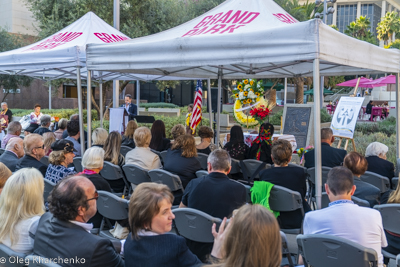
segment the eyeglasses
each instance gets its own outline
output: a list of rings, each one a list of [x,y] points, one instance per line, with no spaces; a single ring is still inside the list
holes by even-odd
[[[44,143],[42,146],[36,147],[34,148],[36,149],[41,148],[42,149],[46,148],[45,147]]]
[[[98,193],[99,192],[95,191],[95,197],[91,198],[86,200],[87,202],[91,200],[97,200],[99,196],[98,197]]]

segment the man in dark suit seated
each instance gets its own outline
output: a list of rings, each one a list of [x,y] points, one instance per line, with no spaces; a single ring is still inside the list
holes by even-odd
[[[40,119],[40,127],[39,127],[33,132],[42,135],[47,132],[51,132],[51,130],[49,130],[49,128],[51,124],[51,116],[49,115],[43,115]]]
[[[95,215],[97,210],[96,202],[98,194],[92,182],[84,176],[74,176],[63,179],[56,185],[49,197],[49,206],[50,212],[44,214],[40,219],[35,237],[34,248],[34,254],[47,258],[56,260],[58,264],[64,267],[88,266],[105,267],[124,267],[124,262],[118,254],[110,240],[90,233],[94,225],[86,223]],[[60,260],[67,258],[76,260],[74,262],[70,261],[62,263]]]
[[[298,167],[289,167],[288,164],[292,157],[292,147],[289,141],[283,139],[275,141],[272,145],[272,150],[271,157],[274,163],[274,167],[272,168],[263,170],[260,174],[260,180],[269,182],[275,185],[278,185],[300,193],[302,197],[304,211],[307,212],[311,210],[305,199],[305,195],[307,190],[306,182],[307,176],[305,169]],[[280,216],[277,218],[280,226],[283,229],[292,229],[301,228],[303,217],[301,210],[295,210],[297,211],[285,212],[280,212]]]
[[[339,166],[343,163],[344,158],[346,155],[347,151],[345,150],[332,147],[331,146],[334,141],[333,131],[329,128],[321,128],[321,146],[322,166],[332,167]],[[315,167],[315,154],[313,149],[305,154],[305,167],[310,168]]]
[[[18,162],[18,160],[24,156],[23,140],[19,137],[14,137],[9,140],[7,145],[6,150],[0,157],[0,162],[1,162],[9,168],[11,172],[15,172],[16,166]]]
[[[246,203],[246,190],[244,186],[237,182],[230,180],[227,175],[231,169],[231,158],[226,150],[217,149],[210,154],[207,161],[209,175],[191,180],[185,189],[180,208],[188,207],[202,211],[214,217],[221,218],[231,216],[233,211]],[[204,261],[207,254],[211,253],[213,243],[200,243],[187,240],[188,246],[193,253],[197,255],[200,260]]]
[[[129,120],[133,120],[137,114],[137,107],[136,105],[132,103],[132,96],[130,94],[126,94],[125,97],[125,104],[121,105],[121,107],[124,107],[127,112],[129,116]]]
[[[24,138],[23,143],[25,154],[18,162],[16,166],[15,171],[19,170],[19,169],[32,167],[38,169],[42,174],[44,178],[48,167],[39,160],[45,155],[44,142],[42,135],[32,133]]]

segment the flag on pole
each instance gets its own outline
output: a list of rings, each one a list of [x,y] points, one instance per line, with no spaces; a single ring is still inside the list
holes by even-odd
[[[202,82],[203,81],[199,80],[197,82],[195,98],[194,101],[194,105],[191,118],[190,127],[192,129],[192,133],[194,134],[196,128],[200,122],[202,117],[202,110],[201,112],[202,104]]]

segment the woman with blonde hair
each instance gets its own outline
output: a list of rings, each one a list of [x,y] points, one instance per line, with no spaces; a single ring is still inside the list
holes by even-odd
[[[67,128],[67,126],[68,120],[64,118],[61,118],[58,123],[58,127],[60,127],[55,131],[54,132],[55,135],[57,140],[59,140],[63,139],[62,137],[63,133]]]
[[[44,201],[43,197],[44,187],[44,183],[42,174],[34,168],[24,168],[14,173],[7,181],[0,196],[0,242],[17,252],[27,254],[32,253],[34,240],[29,236],[30,232],[35,234],[40,217],[44,212]]]
[[[138,127],[138,126],[135,120],[130,120],[132,121],[129,121],[124,134],[122,138],[122,145],[127,146],[132,148],[136,148],[135,147],[134,139],[133,141],[135,131]]]
[[[5,184],[8,179],[12,174],[12,173],[8,167],[4,164],[0,162],[0,195]]]
[[[104,145],[107,139],[108,135],[108,133],[105,129],[101,128],[97,128],[93,131],[92,136],[92,146],[95,146],[103,148]]]
[[[119,165],[120,166],[124,165],[125,161],[124,157],[120,152],[122,138],[119,132],[113,131],[108,136],[103,149],[104,149],[105,152],[104,157],[104,161],[107,161],[115,165]],[[111,187],[116,193],[120,193],[124,191],[125,184],[122,178],[121,179],[115,180],[108,180],[109,183]]]
[[[54,133],[52,132],[48,132],[43,134],[44,143],[45,151],[45,156],[49,156],[52,151],[51,149],[51,145],[56,141],[56,137]]]
[[[171,148],[167,151],[164,162],[164,170],[165,170],[178,175],[182,182],[184,189],[188,183],[194,178],[196,178],[196,171],[201,170],[201,166],[199,161],[197,158],[197,152],[194,137],[189,135],[180,135],[174,142]]]
[[[225,229],[226,219],[225,217],[222,223],[217,234],[216,229],[216,224],[213,225],[212,230],[215,239],[211,256],[219,260],[220,262],[211,266],[217,266],[224,267],[231,266],[272,267],[276,267],[280,266],[282,256],[281,253],[281,239],[279,226],[273,214],[264,207],[260,205],[244,205],[238,210]]]

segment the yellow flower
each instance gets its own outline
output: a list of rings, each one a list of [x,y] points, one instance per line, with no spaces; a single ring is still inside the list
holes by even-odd
[[[253,79],[251,82],[250,80],[250,82],[251,87],[254,83]]]
[[[246,98],[248,94],[249,93],[245,91],[243,94]]]
[[[240,83],[237,87],[237,89],[242,90],[242,88],[243,88],[241,84]]]
[[[254,91],[251,87],[250,91],[254,92]]]
[[[236,94],[234,95],[236,99],[237,98],[239,97],[239,94]]]
[[[258,96],[257,97],[261,95],[259,94],[261,93],[257,92],[254,94]]]
[[[248,84],[249,82],[247,79],[243,81],[244,84]]]

